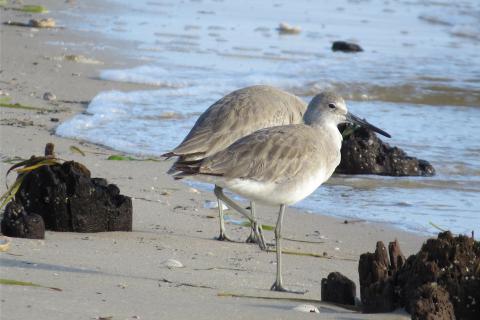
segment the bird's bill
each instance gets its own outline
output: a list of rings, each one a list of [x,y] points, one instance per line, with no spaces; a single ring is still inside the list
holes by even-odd
[[[376,132],[386,137],[391,138],[391,135],[384,131],[376,127],[364,120],[348,112],[346,116],[346,120],[351,123],[356,124]]]

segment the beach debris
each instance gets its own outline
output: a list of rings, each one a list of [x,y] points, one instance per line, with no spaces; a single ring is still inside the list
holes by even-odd
[[[56,27],[56,23],[54,19],[50,18],[46,18],[38,20],[36,19],[31,19],[29,22],[30,26],[37,28],[52,28]]]
[[[118,187],[113,184],[108,184],[104,178],[91,178],[90,171],[82,164],[72,161],[66,161],[55,158],[52,144],[47,144],[45,150],[46,156],[38,157],[33,156],[28,160],[15,164],[8,170],[7,174],[15,169],[18,175],[14,184],[0,199],[2,203],[1,208],[6,202],[12,201],[6,209],[1,228],[11,226],[15,236],[28,235],[32,228],[32,223],[39,225],[42,217],[46,230],[61,231],[86,232],[121,231],[132,231],[132,198],[121,195]],[[29,226],[22,229],[18,226]]]
[[[4,252],[8,251],[10,247],[11,239],[5,236],[0,236],[0,252]]]
[[[235,225],[251,228],[252,226],[252,225],[251,221],[247,220],[236,220],[226,216],[226,221],[227,221]],[[263,224],[261,226],[263,231],[274,231],[275,227],[275,226]]]
[[[354,127],[351,125],[344,125],[339,127],[344,136],[341,151],[341,163],[336,169],[336,173],[347,174],[372,174],[390,176],[431,176],[435,175],[435,168],[427,161],[408,156],[403,150],[397,147],[392,147],[388,144],[384,142],[372,131],[367,129]]]
[[[331,272],[327,277],[321,280],[321,297],[322,301],[331,302],[349,305],[355,305],[356,290],[356,286],[354,282],[339,272]]]
[[[56,100],[56,96],[52,93],[50,92],[45,92],[43,96],[43,99],[47,101],[52,101]]]
[[[107,159],[107,160],[118,161],[158,161],[156,162],[160,161],[160,160],[153,158],[138,158],[130,156],[122,155],[110,155]]]
[[[19,281],[17,280],[0,278],[0,285],[8,285],[23,286],[34,287],[50,289],[56,291],[62,291],[62,289],[58,288],[45,286],[30,282]]]
[[[397,241],[389,246],[390,259],[382,242],[378,242],[375,253],[368,253],[360,255],[359,269],[360,289],[364,312],[383,312],[403,306],[411,314],[413,319],[465,319],[469,320],[478,319],[480,314],[480,259],[480,243],[471,237],[461,235],[454,237],[450,231],[439,233],[437,238],[428,239],[417,254],[411,255],[408,259],[404,259]]]
[[[82,55],[72,54],[68,55],[64,55],[63,57],[63,60],[68,61],[87,64],[103,64],[103,62],[94,59],[88,58]]]
[[[200,194],[200,191],[197,189],[192,187],[188,189],[189,191],[189,192],[197,194]]]
[[[180,261],[173,259],[169,259],[163,263],[169,269],[183,268],[184,266]]]
[[[349,42],[343,41],[334,41],[332,45],[332,51],[337,52],[335,51],[349,52],[347,53],[362,52],[363,50],[364,49],[357,44]]]
[[[52,28],[56,27],[56,23],[54,19],[50,18],[45,18],[43,19],[38,20],[38,19],[30,19],[27,25],[28,27],[41,28]]]
[[[120,283],[116,286],[122,289],[125,289],[129,286],[125,283]]]
[[[86,155],[84,151],[82,151],[79,147],[71,145],[69,148],[69,149],[72,153],[76,153],[82,155],[84,157]]]
[[[48,10],[44,7],[40,5],[24,5],[20,8],[15,10],[21,11],[27,13],[48,13]]]
[[[18,103],[12,103],[4,102],[0,101],[0,107],[6,108],[19,109],[30,110],[42,112],[52,112],[55,110],[50,110],[45,108],[35,107]]]
[[[278,34],[286,34],[291,35],[298,34],[301,32],[301,28],[298,26],[293,26],[287,23],[283,22],[281,22],[276,30],[280,33]]]
[[[206,200],[205,199],[203,206],[204,208],[209,209],[214,209],[218,208],[218,201]],[[222,201],[222,206],[223,210],[227,210],[229,209]]]
[[[364,312],[368,313],[385,312],[392,312],[396,307],[394,300],[394,288],[392,274],[392,270],[390,267],[387,249],[382,241],[378,241],[376,245],[376,249],[374,253],[367,252],[361,255],[358,268],[359,272],[360,290],[361,300]]]
[[[43,218],[39,215],[35,213],[27,214],[22,205],[14,201],[7,203],[1,224],[1,229],[2,233],[8,236],[20,238],[39,239],[45,239],[45,224]]]
[[[293,308],[294,311],[302,312],[307,313],[320,313],[319,309],[313,305],[307,304],[301,304]]]
[[[452,303],[451,303],[449,294],[443,287],[439,286],[435,283],[428,283],[421,286],[415,293],[416,294],[411,301],[414,302],[410,307],[412,319],[425,319],[446,320],[455,319],[454,308]]]

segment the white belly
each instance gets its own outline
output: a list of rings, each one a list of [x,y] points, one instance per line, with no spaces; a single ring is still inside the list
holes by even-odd
[[[244,197],[262,203],[272,205],[278,205],[282,204],[291,205],[305,198],[312,193],[325,181],[331,176],[331,172],[326,173],[324,169],[319,169],[315,173],[280,183],[271,182],[267,183],[248,179],[232,179],[228,180],[221,177],[214,177],[215,182],[209,181],[218,185]]]

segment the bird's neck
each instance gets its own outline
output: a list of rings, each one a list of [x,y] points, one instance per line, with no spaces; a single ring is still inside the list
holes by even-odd
[[[316,133],[319,137],[324,136],[326,135],[330,137],[330,141],[335,144],[338,149],[340,149],[342,144],[343,138],[339,130],[338,129],[337,124],[333,121],[329,121],[325,120],[323,121],[317,121],[308,125],[314,130],[318,132]]]

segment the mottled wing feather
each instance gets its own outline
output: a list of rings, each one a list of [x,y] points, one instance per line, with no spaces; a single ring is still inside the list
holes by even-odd
[[[239,140],[225,150],[205,159],[199,169],[199,174],[222,175],[227,178],[237,178],[250,179],[258,181],[281,183],[295,177],[301,172],[303,167],[324,167],[328,161],[336,163],[337,152],[326,153],[322,156],[321,150],[331,150],[332,146],[324,145],[321,141],[328,143],[328,139],[322,139],[315,135],[319,133],[306,125],[292,125],[288,126],[274,127],[261,130]]]
[[[201,158],[215,153],[224,149],[240,138],[262,128],[297,123],[301,123],[303,114],[306,109],[306,104],[302,100],[295,96],[269,86],[254,86],[235,91],[216,102],[200,116],[193,128],[181,144],[171,152],[177,155],[182,155],[188,160]],[[191,153],[192,157],[188,158]]]

